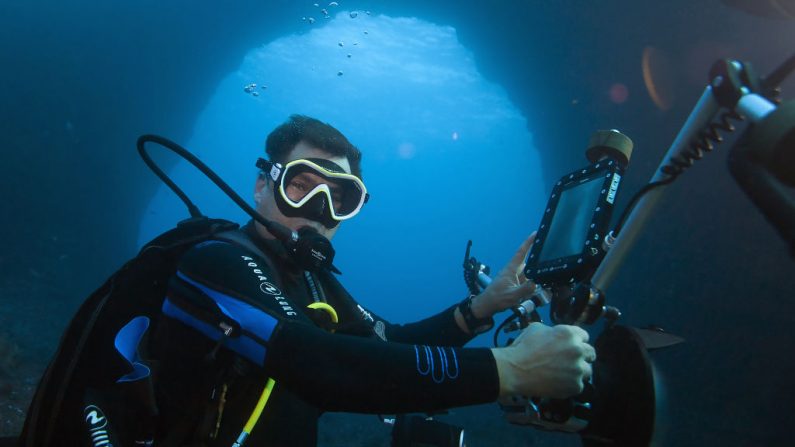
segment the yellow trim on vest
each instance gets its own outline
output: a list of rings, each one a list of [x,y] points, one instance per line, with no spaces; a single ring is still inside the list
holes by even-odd
[[[321,309],[327,312],[331,317],[333,323],[339,323],[338,316],[334,308],[330,305],[326,303],[322,302],[316,302],[307,306],[308,308],[313,309]]]

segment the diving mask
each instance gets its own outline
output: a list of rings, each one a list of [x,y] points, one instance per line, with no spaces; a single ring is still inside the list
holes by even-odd
[[[345,172],[339,165],[327,159],[315,158],[293,160],[283,166],[260,158],[255,165],[274,181],[274,195],[280,211],[287,217],[302,217],[319,222],[329,229],[337,226],[339,222],[355,216],[369,199],[369,195],[363,182],[356,176]]]

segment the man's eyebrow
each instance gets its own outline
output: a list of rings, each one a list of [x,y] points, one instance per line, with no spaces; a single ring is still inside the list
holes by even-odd
[[[343,189],[343,187],[332,179],[326,179],[325,182],[329,187],[331,191],[339,191]]]
[[[322,183],[326,183],[329,187],[332,193],[342,193],[345,189],[337,183],[332,180],[324,179],[318,175],[306,172],[302,172],[293,178],[296,179],[311,182],[315,182],[319,177],[322,181],[323,179]]]

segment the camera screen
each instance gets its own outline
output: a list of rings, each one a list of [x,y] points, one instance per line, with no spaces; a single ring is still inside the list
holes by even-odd
[[[562,191],[550,225],[549,231],[539,256],[539,262],[543,262],[564,257],[576,255],[582,253],[584,245],[604,181],[604,177],[599,176]]]

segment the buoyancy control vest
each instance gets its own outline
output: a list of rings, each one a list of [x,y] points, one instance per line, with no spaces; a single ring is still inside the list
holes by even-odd
[[[187,250],[203,241],[218,239],[237,244],[268,262],[268,258],[244,235],[238,231],[239,225],[225,220],[202,217],[188,219],[146,244],[135,257],[128,261],[83,302],[62,337],[58,348],[41,379],[29,409],[19,443],[20,447],[40,447],[58,445],[110,445],[114,437],[126,442],[151,443],[157,416],[157,405],[154,399],[152,380],[146,365],[138,360],[138,341],[151,320],[155,320],[160,313],[170,278],[175,274],[178,261]],[[125,420],[137,422],[131,425],[121,424],[113,427],[113,433],[106,429],[107,419],[100,408],[90,405],[87,399],[96,394],[125,401]],[[215,318],[226,318],[219,311]],[[140,347],[145,350],[145,341]]]

